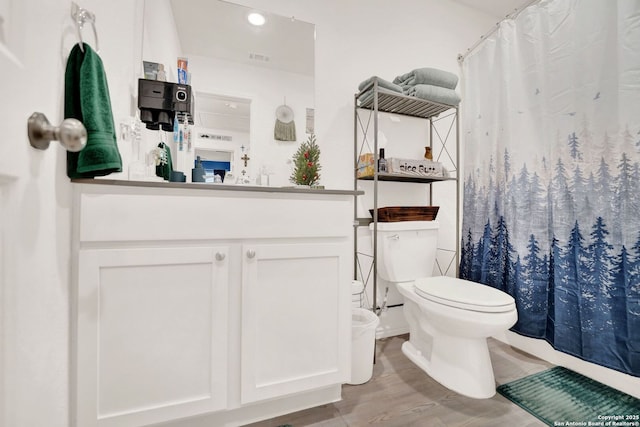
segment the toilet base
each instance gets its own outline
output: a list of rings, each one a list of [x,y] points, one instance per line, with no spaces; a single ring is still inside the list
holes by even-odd
[[[399,292],[405,297],[404,313],[410,328],[410,340],[402,345],[402,351],[409,359],[442,385],[460,394],[473,398],[481,399],[490,398],[496,394],[496,386],[487,341],[488,337],[506,330],[517,322],[517,312],[514,303],[511,310],[500,312],[487,312],[463,309],[432,301],[417,294],[412,283],[397,283]]]
[[[430,360],[409,340],[402,345],[402,352],[415,364],[432,378],[444,386],[464,396],[479,399],[492,398],[496,392],[494,376],[486,339],[464,339],[445,337],[438,337],[434,342]]]

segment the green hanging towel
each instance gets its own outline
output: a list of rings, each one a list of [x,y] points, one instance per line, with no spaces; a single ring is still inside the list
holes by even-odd
[[[70,52],[65,73],[65,118],[74,118],[80,120],[84,125],[87,131],[87,144],[83,150],[75,153],[67,151],[67,175],[71,178],[91,178],[122,171],[122,160],[118,150],[114,123],[106,77],[102,62],[97,53],[87,44],[83,44],[84,53],[77,43]]]
[[[173,169],[172,166],[172,161],[170,148],[162,142],[160,142],[157,147],[164,151],[160,161],[156,166],[156,176],[161,177],[165,180],[169,181]]]

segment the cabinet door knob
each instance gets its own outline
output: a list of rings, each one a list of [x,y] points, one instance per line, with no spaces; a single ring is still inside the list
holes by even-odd
[[[255,250],[251,249],[249,250],[248,250],[246,254],[248,258],[252,259],[254,258],[256,254]]]
[[[217,252],[215,256],[216,260],[219,261],[223,261],[225,259],[226,255],[223,253]]]

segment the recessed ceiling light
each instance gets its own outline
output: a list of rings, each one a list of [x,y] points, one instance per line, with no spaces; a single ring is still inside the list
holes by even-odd
[[[266,18],[261,14],[257,12],[253,12],[249,14],[247,18],[249,22],[253,25],[258,26],[262,26],[266,22]]]

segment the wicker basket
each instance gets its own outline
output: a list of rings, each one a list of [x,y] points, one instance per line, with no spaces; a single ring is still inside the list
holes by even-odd
[[[439,206],[409,206],[403,207],[400,206],[396,207],[384,207],[378,209],[378,221],[381,222],[417,221],[430,221],[435,219],[439,210]],[[371,208],[369,211],[373,218],[374,210]]]

